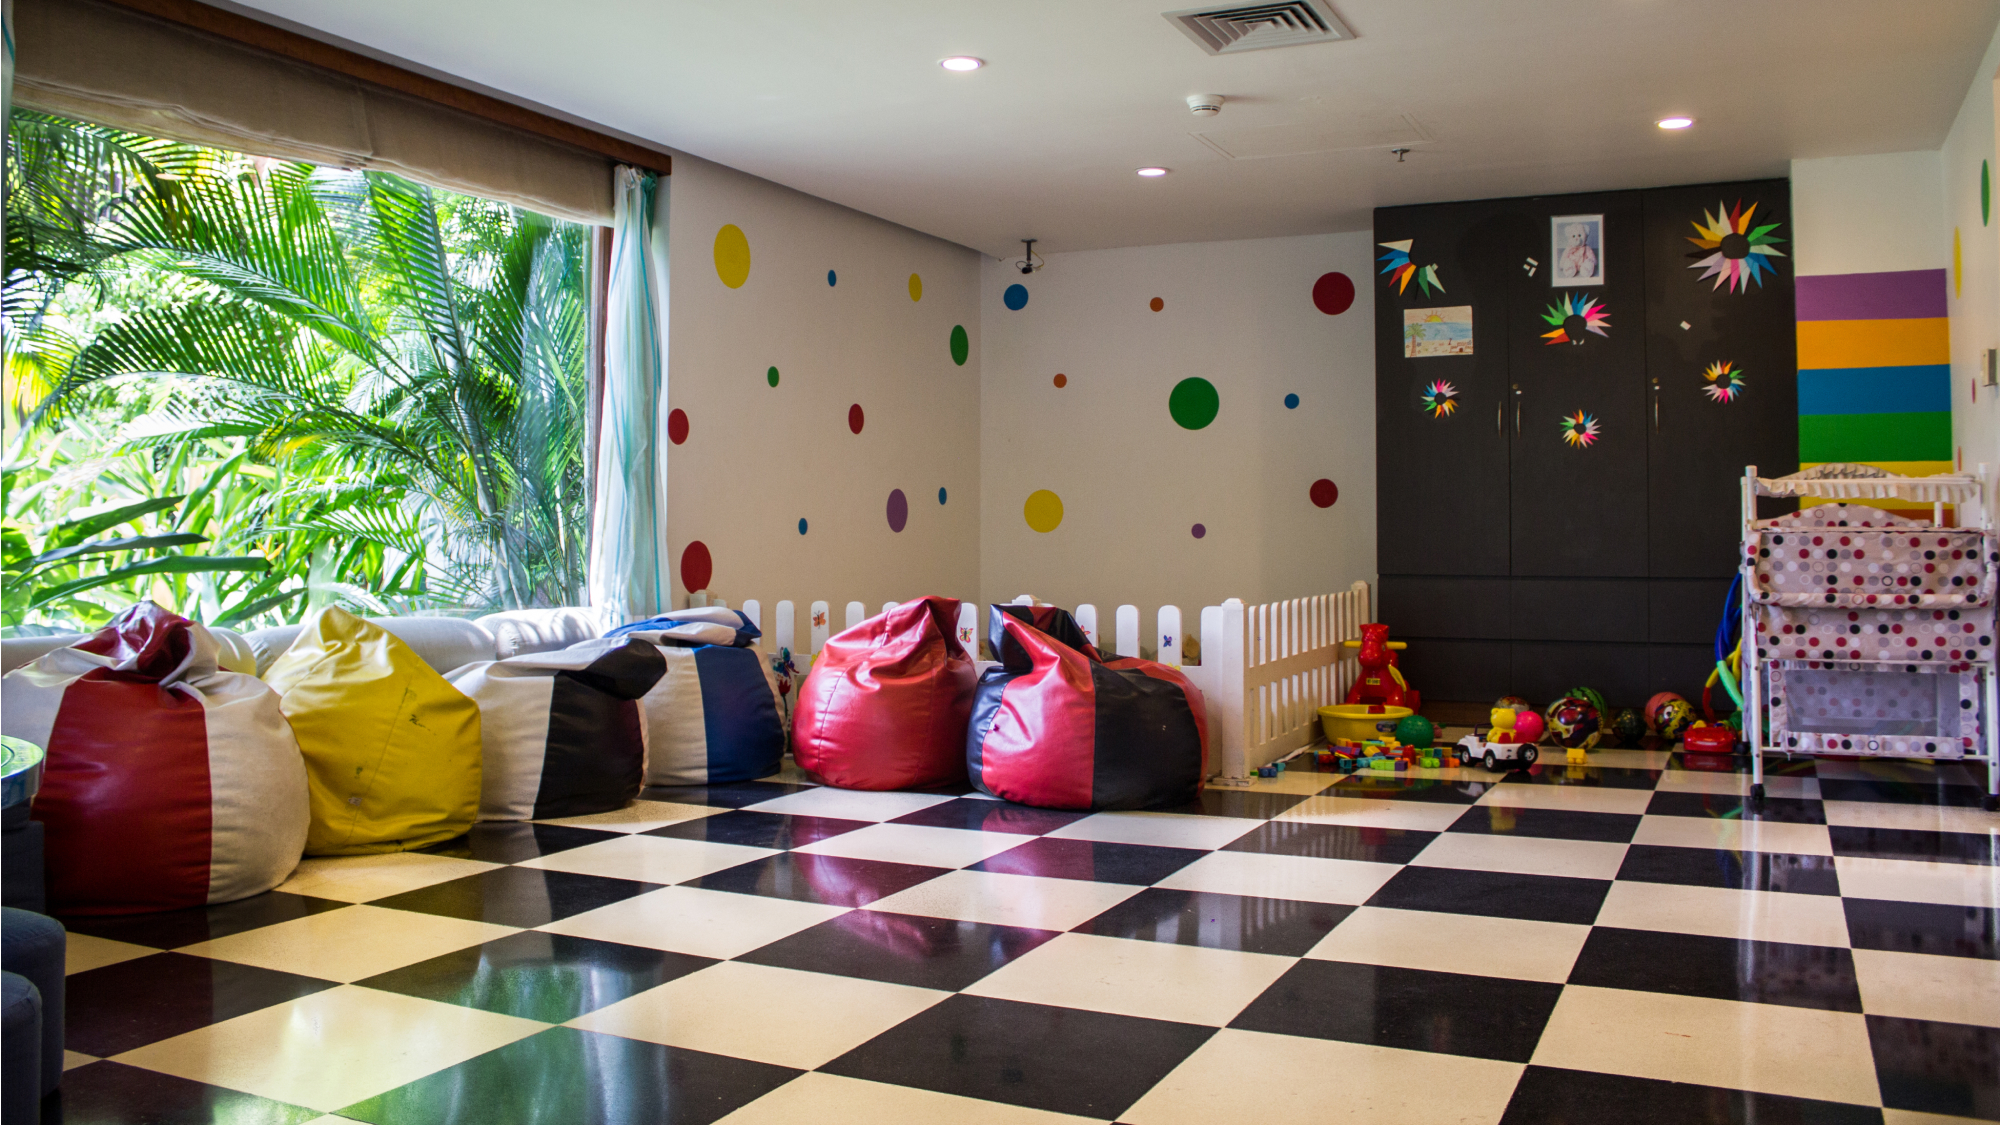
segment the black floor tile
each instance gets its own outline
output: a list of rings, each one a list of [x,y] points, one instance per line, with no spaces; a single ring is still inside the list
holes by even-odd
[[[1500,1125],[1843,1125],[1881,1125],[1882,1111],[1869,1107],[1643,1078],[1529,1065],[1518,1082]]]
[[[1103,1120],[1114,1119],[1215,1033],[1213,1028],[960,994],[939,1003],[818,1069],[836,1075],[908,1086]]]
[[[373,901],[370,905],[519,927],[536,927],[660,888],[655,884],[576,873],[512,866],[490,870]]]
[[[225,904],[146,914],[107,916],[61,915],[60,920],[68,931],[156,948],[173,949],[345,907],[348,903],[274,891]]]
[[[1150,888],[1119,904],[1072,931],[1110,937],[1165,942],[1247,952],[1291,956],[1304,955],[1356,908],[1351,906],[1211,893]]]
[[[1453,781],[1436,778],[1402,778],[1383,776],[1371,776],[1357,773],[1333,789],[1319,794],[1324,797],[1407,800],[1437,803],[1471,805],[1492,787],[1492,783],[1483,781]]]
[[[1945,862],[1991,866],[2000,865],[2000,835],[1984,834],[1917,830],[1833,826],[1829,831],[1835,855],[1929,862]]]
[[[1041,835],[1088,816],[1089,812],[1076,812],[1033,808],[1004,801],[976,798],[961,798],[922,809],[894,819],[888,823],[1029,835]]]
[[[2000,960],[2000,909],[1897,901],[1843,898],[1851,946],[1858,949],[1871,949]]]
[[[1652,789],[1657,783],[1662,771],[1656,770],[1588,765],[1580,767],[1571,767],[1565,764],[1560,748],[1544,748],[1541,759],[1527,771],[1515,771],[1507,776],[1508,782],[1598,788],[1627,789]]]
[[[1434,840],[1437,833],[1413,830],[1291,821],[1270,821],[1220,849],[1228,851],[1406,864]]]
[[[527,931],[453,952],[356,982],[361,986],[551,1023],[564,1022],[713,964],[712,959],[571,936]]]
[[[1821,800],[1862,801],[1953,807],[1979,807],[1984,791],[1976,786],[1940,780],[1932,782],[1839,779],[1821,778],[1819,782]]]
[[[1791,823],[1826,824],[1821,800],[1767,797],[1759,803],[1739,794],[1717,794],[1682,792],[1656,792],[1646,810],[1648,814]]]
[[[1368,902],[1370,906],[1579,924],[1592,924],[1611,884],[1608,880],[1407,866],[1390,879]]]
[[[66,1048],[85,1054],[107,1057],[244,1014],[335,987],[335,983],[258,967],[176,953],[160,953],[70,975],[66,979]]]
[[[342,1117],[385,1125],[421,1122],[449,1125],[707,1125],[798,1076],[802,1071],[768,1064],[567,1028],[552,1028],[338,1111]]]
[[[763,781],[753,781],[709,786],[661,786],[649,787],[641,791],[641,799],[736,809],[817,787],[809,784]]]
[[[1622,881],[1660,883],[1837,896],[1840,887],[1833,857],[1648,845],[1629,846],[1617,877]]]
[[[1151,885],[1210,853],[1200,850],[1044,837],[1036,838],[971,866],[968,870],[1110,883]]]
[[[618,837],[618,833],[560,825],[495,821],[477,823],[466,834],[420,850],[425,853],[505,864],[516,863]]]
[[[1054,937],[1058,932],[857,909],[739,957],[734,960],[812,972],[820,972],[947,991],[959,991]]]
[[[791,849],[870,826],[874,822],[734,810],[728,812],[681,822],[648,831],[643,835],[763,848]]]
[[[1232,1028],[1526,1063],[1530,1058],[1563,985],[1334,961],[1304,960],[1296,963],[1230,1023]]]
[[[2000,1029],[1869,1015],[1866,1019],[1883,1104],[1888,1108],[2000,1121]]]
[[[1567,980],[1572,984],[1849,1012],[1862,1011],[1852,954],[1848,949],[1603,927],[1591,930]]]
[[[1450,827],[1451,832],[1518,836],[1618,843],[1629,843],[1642,819],[1639,815],[1566,810],[1554,810],[1490,805],[1471,808]]]
[[[1223,788],[1203,788],[1189,801],[1161,807],[1152,811],[1194,815],[1222,816],[1255,819],[1268,819],[1286,811],[1308,799],[1308,794]],[[1327,784],[1332,785],[1336,779],[1333,775],[1327,775]]]
[[[713,873],[682,884],[703,889],[759,895],[849,907],[864,905],[946,873],[946,869],[898,863],[786,852]]]
[[[321,1117],[321,1112],[110,1061],[99,1061],[65,1072],[59,1091],[44,1103],[44,1121],[54,1120],[62,1125],[191,1125],[296,1125]]]

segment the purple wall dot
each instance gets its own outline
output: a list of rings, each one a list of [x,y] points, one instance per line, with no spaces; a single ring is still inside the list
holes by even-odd
[[[1192,526],[1191,532],[1194,538],[1199,539],[1205,537],[1206,529],[1202,523],[1197,523]]]
[[[900,533],[906,526],[909,513],[907,498],[902,490],[896,489],[889,494],[886,510],[887,521],[892,532]]]

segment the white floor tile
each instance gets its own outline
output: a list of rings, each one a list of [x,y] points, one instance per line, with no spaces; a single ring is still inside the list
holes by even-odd
[[[850,790],[830,787],[816,787],[748,806],[748,811],[870,821],[887,821],[954,799],[948,795]]]
[[[1746,796],[1750,794],[1752,782],[1750,773],[1669,770],[1663,773],[1655,789],[1660,792],[1687,792],[1709,794]],[[1764,782],[1766,796],[1793,799],[1818,799],[1820,795],[1817,779],[1767,775]]]
[[[602,813],[537,821],[543,823],[617,832],[636,833],[718,814],[729,810],[716,807],[646,800],[634,800],[623,808]]]
[[[843,833],[794,850],[804,853],[949,868],[965,867],[1028,842],[1031,836],[926,826],[879,823],[855,831]]]
[[[795,1125],[804,1121],[817,1125],[888,1125],[892,1123],[947,1122],[957,1125],[1084,1125],[1095,1120],[984,1100],[810,1071],[721,1119],[718,1125]]]
[[[1066,933],[1022,956],[963,990],[965,994],[1218,1027],[1227,1024],[1297,961],[1293,958],[1160,942]]]
[[[356,904],[180,948],[179,952],[334,981],[351,982],[519,932],[519,928],[429,914]]]
[[[674,838],[630,835],[540,856],[516,865],[521,867],[577,873],[660,884],[680,883],[777,853],[769,849]]]
[[[1402,868],[1398,864],[1240,852],[1215,852],[1175,872],[1155,885],[1163,888],[1325,903],[1358,904],[1366,901]]]
[[[1046,835],[1059,838],[1210,850],[1223,847],[1258,827],[1262,820],[1247,818],[1140,812],[1111,812],[1096,814],[1070,823]]]
[[[847,908],[768,897],[684,887],[669,887],[639,895],[539,927],[542,931],[709,957],[729,959],[846,913]]]
[[[70,931],[66,936],[65,976],[150,955],[159,951],[154,948],[112,940]]]
[[[1837,780],[1867,780],[1926,786],[1944,784],[1983,784],[1983,770],[1976,765],[1953,761],[1938,762],[1909,759],[1866,758],[1847,760],[1831,758],[1817,758],[1814,773],[1820,777]]]
[[[1984,959],[1862,949],[1852,952],[1865,1013],[1876,1015],[2000,1028],[2000,961]]]
[[[1596,925],[1845,948],[1849,942],[1844,911],[1838,896],[1742,890],[1620,881],[1613,884],[1597,916]]]
[[[1862,1014],[1571,985],[1560,996],[1533,1056],[1532,1063],[1879,1107],[1880,1103],[1868,1035]]]
[[[1628,846],[1618,843],[1462,832],[1441,834],[1411,861],[1412,865],[1599,879],[1615,878]]]
[[[1627,814],[1643,814],[1652,797],[1651,790],[1610,788],[1582,785],[1553,785],[1517,782],[1500,782],[1479,798],[1478,804],[1523,808]]]
[[[95,1057],[73,1051],[65,1050],[63,1068],[65,1072],[71,1069],[91,1063],[99,1060]]]
[[[958,870],[868,904],[864,909],[1053,930],[1069,930],[1145,889],[1136,885],[1112,885],[1078,880]]]
[[[948,997],[950,993],[856,978],[728,961],[716,964],[570,1021],[568,1026],[634,1039],[809,1070],[822,1065]]]
[[[1118,1118],[1133,1125],[1218,1125],[1237,1122],[1259,1125],[1487,1125],[1500,1120],[1523,1068],[1521,1064],[1344,1042],[1223,1029]]]
[[[1828,825],[1833,826],[2000,835],[2000,813],[1988,813],[1977,807],[1953,807],[1877,802],[1828,800],[1823,805]]]
[[[348,902],[366,902],[494,869],[502,865],[480,861],[408,852],[362,856],[308,858],[302,861],[285,883],[276,889],[286,892]]]
[[[2000,866],[1840,856],[1834,860],[1843,897],[1922,902],[2000,909]]]
[[[273,1006],[115,1056],[118,1062],[324,1111],[332,1111],[402,1085],[543,1030],[550,1025],[466,1007],[348,985]]]
[[[1558,983],[1565,982],[1592,927],[1581,925],[1362,906],[1353,912],[1305,955],[1309,958]]]
[[[1342,787],[1337,787],[1327,795],[1310,798],[1272,819],[1286,821],[1439,832],[1446,829],[1469,810],[1467,805],[1442,802],[1342,796]]]
[[[1633,844],[1823,856],[1833,855],[1826,825],[1704,817],[1648,815],[1644,817],[1632,840]]]

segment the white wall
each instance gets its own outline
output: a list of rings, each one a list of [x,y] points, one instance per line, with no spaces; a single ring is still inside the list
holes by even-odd
[[[688,441],[668,448],[668,536],[676,606],[687,602],[679,562],[689,541],[703,541],[715,560],[711,592],[737,606],[746,598],[799,601],[802,632],[805,604],[814,598],[880,603],[930,594],[976,597],[979,553],[979,274],[975,252],[694,157],[676,154],[671,178],[669,406],[690,416]],[[716,268],[714,241],[724,223],[742,228],[752,251],[748,279],[737,289],[724,285]],[[903,532],[891,531],[884,511],[892,488],[906,495],[910,514]],[[973,343],[967,364],[954,365],[948,343],[953,325],[964,325]],[[856,402],[865,410],[861,434],[850,433],[847,413]],[[922,277],[922,300],[910,299],[910,274]],[[766,378],[772,365],[781,373],[776,388]]]
[[[1053,254],[1044,270],[1024,279],[1009,262],[985,262],[982,277],[982,553],[980,589],[989,601],[1029,592],[1057,604],[1140,605],[1150,645],[1153,607],[1175,603],[1188,615],[1232,595],[1251,602],[1334,591],[1358,578],[1375,580],[1375,441],[1371,236],[1358,233]],[[1220,412],[1206,429],[1185,430],[1169,416],[1168,396],[1180,379],[1206,377],[1219,390]],[[1357,289],[1353,307],[1336,317],[1320,313],[1311,298],[1315,280],[1329,271],[1345,272]],[[1059,494],[1065,515],[1057,530],[1038,534],[1024,520],[1023,503],[1038,488]],[[1319,477],[1338,484],[1338,503],[1321,510],[1308,497]],[[1025,283],[1030,301],[1018,312],[1004,306],[1004,293],[1014,283]],[[1296,410],[1283,405],[1291,392],[1301,399]]]
[[[1933,150],[1860,156],[1795,160],[1791,162],[1792,204],[1796,240],[1785,250],[1794,257],[1794,271],[1801,276],[1886,272],[1942,268],[1949,264],[1950,226],[1945,220],[1941,154]]]
[[[1976,401],[1973,383],[1979,376],[1984,349],[2000,347],[2000,214],[1981,214],[1980,179],[1982,161],[1988,165],[1997,190],[2000,186],[2000,161],[1995,161],[1995,76],[2000,67],[2000,35],[1996,35],[1977,71],[1941,152],[1945,239],[1948,244],[1954,229],[1959,236],[1960,264],[1950,287],[1953,436],[1964,468],[1983,461],[2000,467],[2000,388],[1978,387]],[[2000,199],[1994,200],[1994,211],[2000,211]]]

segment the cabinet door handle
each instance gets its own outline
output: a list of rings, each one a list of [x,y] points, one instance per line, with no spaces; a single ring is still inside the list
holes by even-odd
[[[1496,433],[1504,435],[1504,415],[1505,399],[1496,402]]]
[[[1652,381],[1652,401],[1653,428],[1656,433],[1660,430],[1660,381],[1656,376]]]
[[[1515,431],[1517,435],[1521,433],[1521,401],[1523,393],[1517,383],[1513,387],[1515,399]]]

